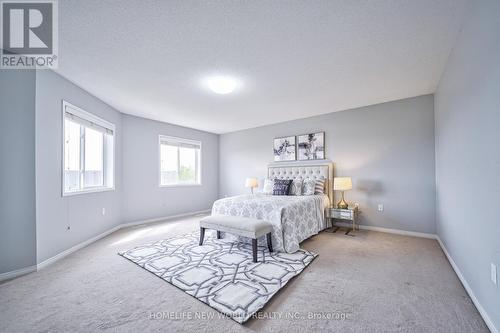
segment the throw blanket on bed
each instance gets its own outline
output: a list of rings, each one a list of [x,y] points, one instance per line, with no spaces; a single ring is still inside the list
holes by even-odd
[[[324,195],[298,196],[278,196],[258,194],[254,195],[243,195],[225,198],[215,201],[212,208],[212,214],[238,216],[254,218],[270,222],[273,226],[272,239],[274,251],[293,253],[299,249],[299,243],[326,228],[324,214],[324,210],[328,202],[328,197]],[[259,245],[265,245],[265,237],[258,239]],[[249,240],[241,237],[240,241],[247,241]]]

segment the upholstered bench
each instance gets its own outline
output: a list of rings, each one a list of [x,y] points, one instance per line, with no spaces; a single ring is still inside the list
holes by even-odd
[[[252,239],[252,244],[253,262],[257,262],[257,239],[263,235],[267,235],[267,243],[269,251],[273,252],[271,239],[272,225],[268,222],[261,220],[250,218],[236,216],[216,215],[208,216],[200,220],[200,239],[199,246],[203,244],[205,229],[217,230],[217,237],[219,240],[221,236],[220,232],[226,232],[234,235],[246,237]]]

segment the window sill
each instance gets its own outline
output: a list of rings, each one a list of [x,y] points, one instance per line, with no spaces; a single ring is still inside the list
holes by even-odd
[[[63,192],[62,196],[64,197],[80,195],[93,193],[106,192],[111,191],[115,191],[115,190],[114,186],[113,188],[99,188],[84,190],[77,191],[71,192]]]
[[[179,184],[161,185],[160,183],[159,187],[162,188],[167,188],[184,187],[198,187],[203,185],[200,183],[195,184],[191,183],[192,184]]]

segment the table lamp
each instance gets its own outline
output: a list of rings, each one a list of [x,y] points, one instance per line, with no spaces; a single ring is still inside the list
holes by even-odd
[[[245,188],[246,187],[251,189],[252,196],[253,194],[253,189],[257,187],[258,187],[258,182],[257,178],[246,178],[245,184]]]
[[[334,180],[334,185],[333,187],[334,191],[341,191],[342,195],[342,199],[338,202],[337,207],[337,208],[342,209],[347,209],[349,205],[345,202],[344,197],[344,191],[353,189],[352,188],[352,182],[351,177],[335,177]]]

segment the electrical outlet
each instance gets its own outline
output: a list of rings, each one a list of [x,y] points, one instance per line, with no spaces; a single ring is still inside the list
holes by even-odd
[[[382,204],[378,204],[378,211],[380,212],[384,211],[384,205]]]
[[[106,210],[103,206],[102,210],[102,214],[103,216],[106,215]]]
[[[495,264],[493,263],[491,263],[491,280],[496,286],[497,282],[497,268]]]
[[[354,206],[359,209],[359,204],[360,203],[356,202],[355,201]]]

